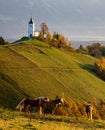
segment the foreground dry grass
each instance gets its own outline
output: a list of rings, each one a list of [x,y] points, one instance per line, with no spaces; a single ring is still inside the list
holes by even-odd
[[[33,120],[29,121],[28,119],[24,118],[18,118],[20,119],[10,120],[8,121],[0,120],[0,126],[1,124],[0,128],[3,130],[81,130],[81,128],[77,128],[72,126],[69,124],[62,122],[57,122],[47,121]]]
[[[34,113],[29,117],[24,116],[24,113],[12,112],[7,113],[9,112],[7,112],[4,116],[4,112],[2,116],[0,114],[0,130],[105,130],[105,122],[103,121],[98,121],[96,120],[90,121],[84,118],[78,118],[58,116],[47,115],[39,116],[39,115]]]

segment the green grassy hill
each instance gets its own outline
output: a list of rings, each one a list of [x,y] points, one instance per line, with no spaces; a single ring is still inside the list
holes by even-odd
[[[76,53],[67,52],[59,50],[55,48],[49,46],[48,44],[34,40],[30,41],[24,42],[20,42],[20,44],[13,44],[5,46],[0,46],[0,105],[3,106],[7,107],[14,108],[19,101],[24,97],[31,97],[46,96],[50,98],[54,98],[56,96],[62,94],[60,93],[64,93],[66,97],[69,97],[75,100],[79,99],[82,100],[89,101],[94,97],[102,99],[104,99],[105,95],[105,82],[100,79],[94,72],[94,64],[97,59],[88,55]]]

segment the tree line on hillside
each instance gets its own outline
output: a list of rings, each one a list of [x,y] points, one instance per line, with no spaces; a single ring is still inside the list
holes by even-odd
[[[9,42],[4,40],[2,36],[0,38],[0,45],[4,45],[9,44]]]
[[[53,32],[52,36],[51,33],[50,34],[49,29],[46,23],[42,22],[40,26],[41,26],[40,34],[38,38],[36,39],[43,41],[47,43],[51,46],[58,48],[62,48],[66,50],[76,52],[88,54],[93,56],[98,57],[105,56],[105,46],[101,46],[101,44],[99,43],[94,43],[90,45],[89,45],[85,48],[84,49],[83,45],[79,45],[81,46],[77,49],[73,48],[72,46],[72,42],[68,41],[68,40],[64,35],[60,34],[57,32]]]
[[[58,48],[62,48],[68,50],[74,51],[76,50],[72,47],[72,43],[68,41],[68,39],[62,34],[57,33],[59,32],[54,32],[51,36],[51,32],[50,34],[49,29],[46,23],[44,21],[42,24],[41,22],[41,26],[40,24],[41,28],[39,37],[37,37],[38,40],[43,41],[47,43],[51,46]]]
[[[77,52],[86,53],[91,55],[92,56],[99,58],[103,56],[105,56],[105,46],[103,46],[99,43],[94,43],[90,45],[89,45],[85,48],[84,49],[83,45],[79,45],[81,46],[77,49]]]

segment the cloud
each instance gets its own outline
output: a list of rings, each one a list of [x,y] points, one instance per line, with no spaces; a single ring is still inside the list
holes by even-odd
[[[0,15],[0,21],[3,22],[8,22],[15,21],[15,18],[13,17],[4,15]]]
[[[83,34],[85,35],[70,35],[69,38],[70,40],[81,41],[86,41],[84,40],[89,41],[105,41],[105,37],[100,35],[96,36],[98,35],[87,35]]]
[[[25,0],[24,6],[28,8],[32,8],[34,5],[34,0]]]
[[[91,0],[91,2],[96,3],[100,3],[102,1],[100,0]]]

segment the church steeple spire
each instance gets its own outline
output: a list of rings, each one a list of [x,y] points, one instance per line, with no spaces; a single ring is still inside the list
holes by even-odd
[[[29,23],[27,24],[33,24],[33,20],[31,16]]]

